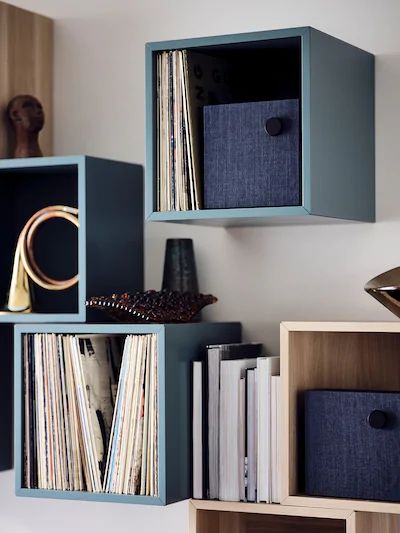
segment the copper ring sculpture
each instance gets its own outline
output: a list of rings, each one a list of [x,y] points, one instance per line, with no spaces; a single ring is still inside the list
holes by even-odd
[[[34,254],[33,246],[34,238],[39,227],[42,223],[50,219],[57,218],[61,218],[67,220],[79,228],[78,209],[71,207],[60,205],[55,205],[44,208],[36,212],[27,222],[23,228],[18,238],[14,260],[12,276],[7,307],[8,311],[15,312],[30,312],[32,308],[29,285],[29,279],[44,289],[55,291],[68,289],[77,283],[79,278],[78,274],[66,280],[57,280],[50,277],[41,270],[36,261]]]

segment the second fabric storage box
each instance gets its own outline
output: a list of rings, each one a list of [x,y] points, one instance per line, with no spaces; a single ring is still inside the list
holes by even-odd
[[[215,208],[262,207],[295,206],[301,203],[299,102],[296,98],[261,102],[227,104],[208,106],[204,106],[204,208]]]
[[[391,501],[400,501],[400,392],[380,392],[319,390],[305,391],[304,403],[305,431],[305,491],[307,495],[359,499]]]

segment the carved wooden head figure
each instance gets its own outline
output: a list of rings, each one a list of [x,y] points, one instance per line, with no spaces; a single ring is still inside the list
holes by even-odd
[[[36,97],[29,95],[16,95],[9,103],[7,109],[7,115],[13,127],[15,136],[15,147],[13,153],[13,157],[17,158],[26,157],[39,157],[43,155],[38,142],[39,133],[43,128],[45,121],[45,117],[42,105]]]

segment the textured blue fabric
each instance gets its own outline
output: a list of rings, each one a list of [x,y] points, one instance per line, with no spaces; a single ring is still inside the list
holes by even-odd
[[[393,501],[400,501],[400,393],[396,392],[328,391],[307,391],[304,398],[305,436],[305,491],[307,495]],[[389,419],[387,425],[381,429],[373,429],[368,422],[368,415],[374,410],[383,410]]]
[[[301,204],[299,141],[299,105],[297,99],[204,106],[204,208],[222,208],[272,206],[292,206]],[[266,134],[265,125],[267,118],[279,117],[284,125],[282,131],[277,137]]]

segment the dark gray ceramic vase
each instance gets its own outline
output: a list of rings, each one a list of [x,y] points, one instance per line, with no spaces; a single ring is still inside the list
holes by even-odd
[[[162,286],[162,290],[167,290],[185,292],[199,293],[193,243],[192,239],[167,239],[166,243],[164,267]]]

